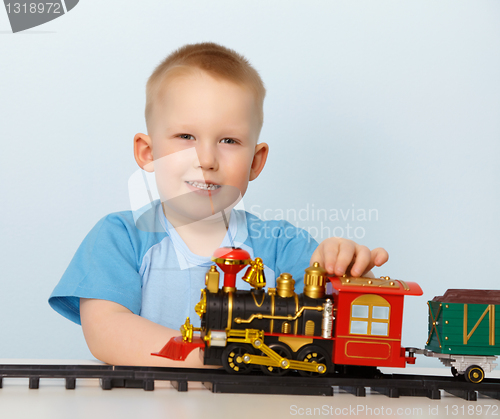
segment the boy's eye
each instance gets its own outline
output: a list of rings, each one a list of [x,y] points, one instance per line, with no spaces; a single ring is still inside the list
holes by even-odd
[[[228,144],[236,144],[236,141],[233,139],[229,138],[225,138],[221,140],[221,143]]]
[[[183,139],[190,140],[194,139],[194,136],[193,136],[189,134],[180,134],[179,137]]]

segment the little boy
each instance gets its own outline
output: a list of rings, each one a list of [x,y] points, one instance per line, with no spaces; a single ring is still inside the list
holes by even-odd
[[[283,271],[293,274],[300,292],[304,269],[316,260],[330,272],[341,276],[352,262],[351,275],[358,276],[388,261],[387,251],[379,248],[372,251],[349,240],[330,238],[318,245],[308,234],[284,221],[262,221],[251,214],[232,209],[245,193],[249,182],[258,177],[265,165],[269,148],[266,143],[258,143],[263,117],[264,86],[259,75],[246,59],[233,51],[211,42],[184,46],[170,55],[156,69],[147,83],[146,112],[147,134],[137,134],[134,139],[134,154],[138,165],[147,172],[154,172],[160,197],[139,220],[130,211],[111,214],[101,220],[86,237],[48,301],[54,309],[76,323],[81,323],[88,346],[95,357],[109,364],[175,366],[177,362],[149,355],[158,350],[172,337],[179,334],[178,329],[188,314],[196,326],[197,317],[193,311],[214,251],[221,246],[238,246],[248,251],[252,258],[263,258],[268,286],[274,286],[274,281]],[[201,367],[201,362],[193,352],[182,366]],[[240,280],[236,287],[245,288]]]

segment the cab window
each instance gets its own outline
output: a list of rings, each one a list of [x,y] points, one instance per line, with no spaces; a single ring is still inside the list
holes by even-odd
[[[351,303],[350,324],[350,334],[380,336],[389,336],[390,311],[390,304],[382,297],[377,295],[367,294],[357,298]]]

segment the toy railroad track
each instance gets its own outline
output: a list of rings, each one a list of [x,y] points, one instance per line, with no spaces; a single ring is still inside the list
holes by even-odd
[[[202,382],[207,388],[216,393],[280,394],[301,395],[316,395],[333,396],[335,387],[359,397],[366,396],[366,388],[393,398],[401,396],[416,396],[440,399],[442,390],[469,401],[477,401],[477,393],[500,400],[500,379],[486,379],[478,384],[473,384],[450,377],[416,375],[384,374],[377,378],[360,378],[334,375],[323,377],[278,376],[248,375],[231,375],[221,370],[175,368],[115,366],[107,365],[0,365],[0,389],[3,378],[14,377],[29,378],[29,389],[39,389],[39,378],[61,378],[66,380],[66,389],[75,389],[77,379],[90,378],[99,379],[102,389],[109,390],[115,387],[140,388],[149,391],[154,390],[154,381],[169,381],[179,391],[188,391],[188,382]]]

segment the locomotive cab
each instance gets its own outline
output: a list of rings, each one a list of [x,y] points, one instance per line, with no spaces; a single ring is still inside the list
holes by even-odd
[[[373,278],[352,278],[344,276],[340,278],[330,278],[335,293],[338,295],[337,306],[338,314],[335,334],[337,349],[333,361],[338,364],[384,367],[405,367],[406,363],[414,363],[415,357],[405,355],[405,348],[401,348],[404,295],[422,295],[422,290],[417,283],[394,280],[389,277]]]

